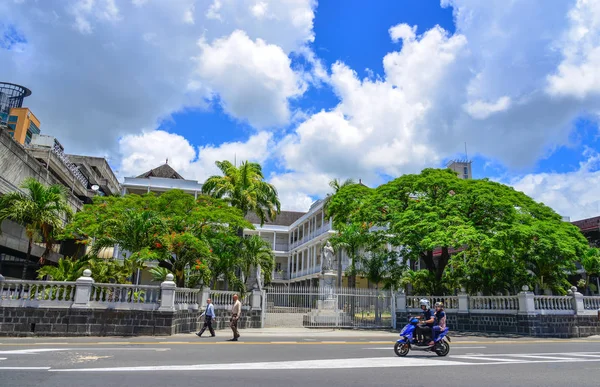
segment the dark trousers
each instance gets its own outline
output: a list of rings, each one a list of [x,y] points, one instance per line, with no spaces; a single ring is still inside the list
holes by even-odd
[[[230,321],[230,328],[231,328],[233,333],[234,339],[237,339],[239,337],[240,337],[237,327],[238,320],[238,316],[237,315],[233,315]]]
[[[424,341],[426,336],[430,336],[431,338],[432,328],[429,326],[421,326],[417,325],[416,330],[415,328],[416,336],[418,341]]]
[[[199,333],[200,336],[204,333],[207,328],[208,328],[211,335],[211,336],[215,336],[215,333],[213,328],[212,325],[213,318],[209,316],[207,316],[206,315],[204,324],[203,326]]]

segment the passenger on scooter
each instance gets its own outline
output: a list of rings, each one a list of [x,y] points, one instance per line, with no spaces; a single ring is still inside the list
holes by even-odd
[[[435,307],[435,315],[434,313],[435,320],[435,324],[433,328],[433,336],[432,341],[428,344],[433,345],[435,340],[441,332],[446,329],[446,315],[444,309],[443,302],[436,302]]]
[[[421,344],[425,341],[426,336],[432,337],[432,328],[434,325],[435,317],[429,306],[429,301],[426,299],[420,299],[420,305],[422,312],[421,320],[421,324],[417,325],[415,331],[418,343]]]

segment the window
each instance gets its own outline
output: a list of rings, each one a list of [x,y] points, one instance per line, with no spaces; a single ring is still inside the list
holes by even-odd
[[[277,262],[275,266],[275,271],[277,272],[283,270],[281,269],[282,265],[281,262]]]
[[[18,116],[10,115],[8,119],[8,122],[18,122]]]
[[[13,137],[14,139],[14,132],[12,131],[8,131],[8,132],[12,139]]]
[[[16,125],[14,124],[8,124],[8,127],[13,130],[16,130]]]
[[[466,175],[468,175],[468,167],[465,166],[464,168],[464,172],[462,172]]]
[[[40,134],[40,129],[32,122],[30,122],[29,129],[30,132],[34,134]]]

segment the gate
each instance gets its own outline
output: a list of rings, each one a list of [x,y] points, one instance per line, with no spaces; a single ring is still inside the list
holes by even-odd
[[[278,286],[266,289],[266,304],[264,322],[264,327],[328,327],[351,328],[391,328],[395,319],[393,311],[394,303],[392,292],[385,290],[367,289],[335,288],[332,293],[327,294],[323,288],[311,287]]]

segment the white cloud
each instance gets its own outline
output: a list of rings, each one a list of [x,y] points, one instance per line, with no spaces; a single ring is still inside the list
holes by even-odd
[[[119,174],[124,177],[135,176],[165,163],[168,158],[168,164],[187,179],[194,179],[202,182],[212,175],[220,173],[215,165],[215,161],[227,160],[250,161],[262,163],[269,157],[272,146],[272,135],[264,131],[251,136],[246,142],[226,142],[219,145],[205,145],[195,149],[183,136],[158,130],[135,135],[128,135],[119,140],[119,151],[122,156],[122,162]]]
[[[202,37],[209,47],[216,48],[215,40],[225,41],[237,30],[244,31],[252,45],[251,49],[270,55],[277,50],[276,60],[254,61],[255,73],[245,73],[249,78],[255,74],[265,79],[266,72],[257,67],[264,64],[276,73],[269,86],[261,86],[261,95],[268,103],[255,106],[263,109],[276,108],[272,113],[278,123],[285,118],[287,102],[283,100],[299,91],[282,77],[302,77],[280,66],[291,52],[306,50],[306,43],[314,39],[312,28],[316,3],[311,0],[265,1],[268,18],[257,18],[248,12],[249,7],[258,3],[250,0],[225,0],[210,2],[199,2],[195,0],[159,1],[70,0],[69,2],[37,1],[20,4],[0,1],[0,11],[4,26],[12,26],[25,37],[27,43],[16,43],[10,50],[0,49],[3,80],[23,84],[34,92],[25,102],[41,120],[43,133],[57,136],[70,152],[118,156],[116,140],[122,136],[156,128],[158,124],[175,112],[188,108],[205,108],[209,102],[207,98],[217,95],[230,96],[221,100],[235,105],[237,100],[257,98],[257,91],[248,89],[251,79],[239,85],[232,83],[211,83],[197,76],[198,61],[194,59],[203,55],[197,41]],[[220,19],[206,17],[211,9]],[[242,109],[233,110],[244,121]]]
[[[301,77],[290,68],[290,59],[279,46],[268,44],[260,38],[252,42],[244,31],[237,30],[227,37],[215,40],[212,44],[200,40],[201,54],[198,58],[198,73],[205,84],[218,92],[224,110],[234,117],[241,119],[246,118],[254,127],[266,127],[287,124],[290,118],[288,99],[301,95],[306,88]]]
[[[257,18],[264,18],[268,11],[268,4],[263,1],[260,1],[253,5],[250,9],[251,13]]]
[[[578,0],[574,8],[568,13],[569,27],[563,34],[562,40],[557,44],[563,56],[563,60],[560,64],[556,73],[548,76],[548,90],[550,94],[572,96],[582,99],[591,94],[600,94],[600,75],[598,71],[600,64],[600,1]]]
[[[600,154],[588,149],[585,154],[587,157],[586,161],[581,163],[578,170],[567,173],[546,173],[530,174],[514,179],[510,182],[516,189],[551,207],[563,216],[568,216],[573,220],[578,220],[600,215],[600,197],[597,193],[600,189]]]
[[[282,204],[282,210],[299,211],[307,211],[316,198],[321,198],[326,196],[331,190],[328,186],[329,181],[331,181],[331,177],[324,174],[298,173],[286,173],[274,176],[268,181],[277,188],[280,200]]]
[[[491,115],[495,113],[500,112],[507,110],[510,106],[510,98],[506,96],[500,98],[495,102],[492,103],[480,100],[468,103],[464,105],[464,109],[475,119],[482,120],[487,118]]]

